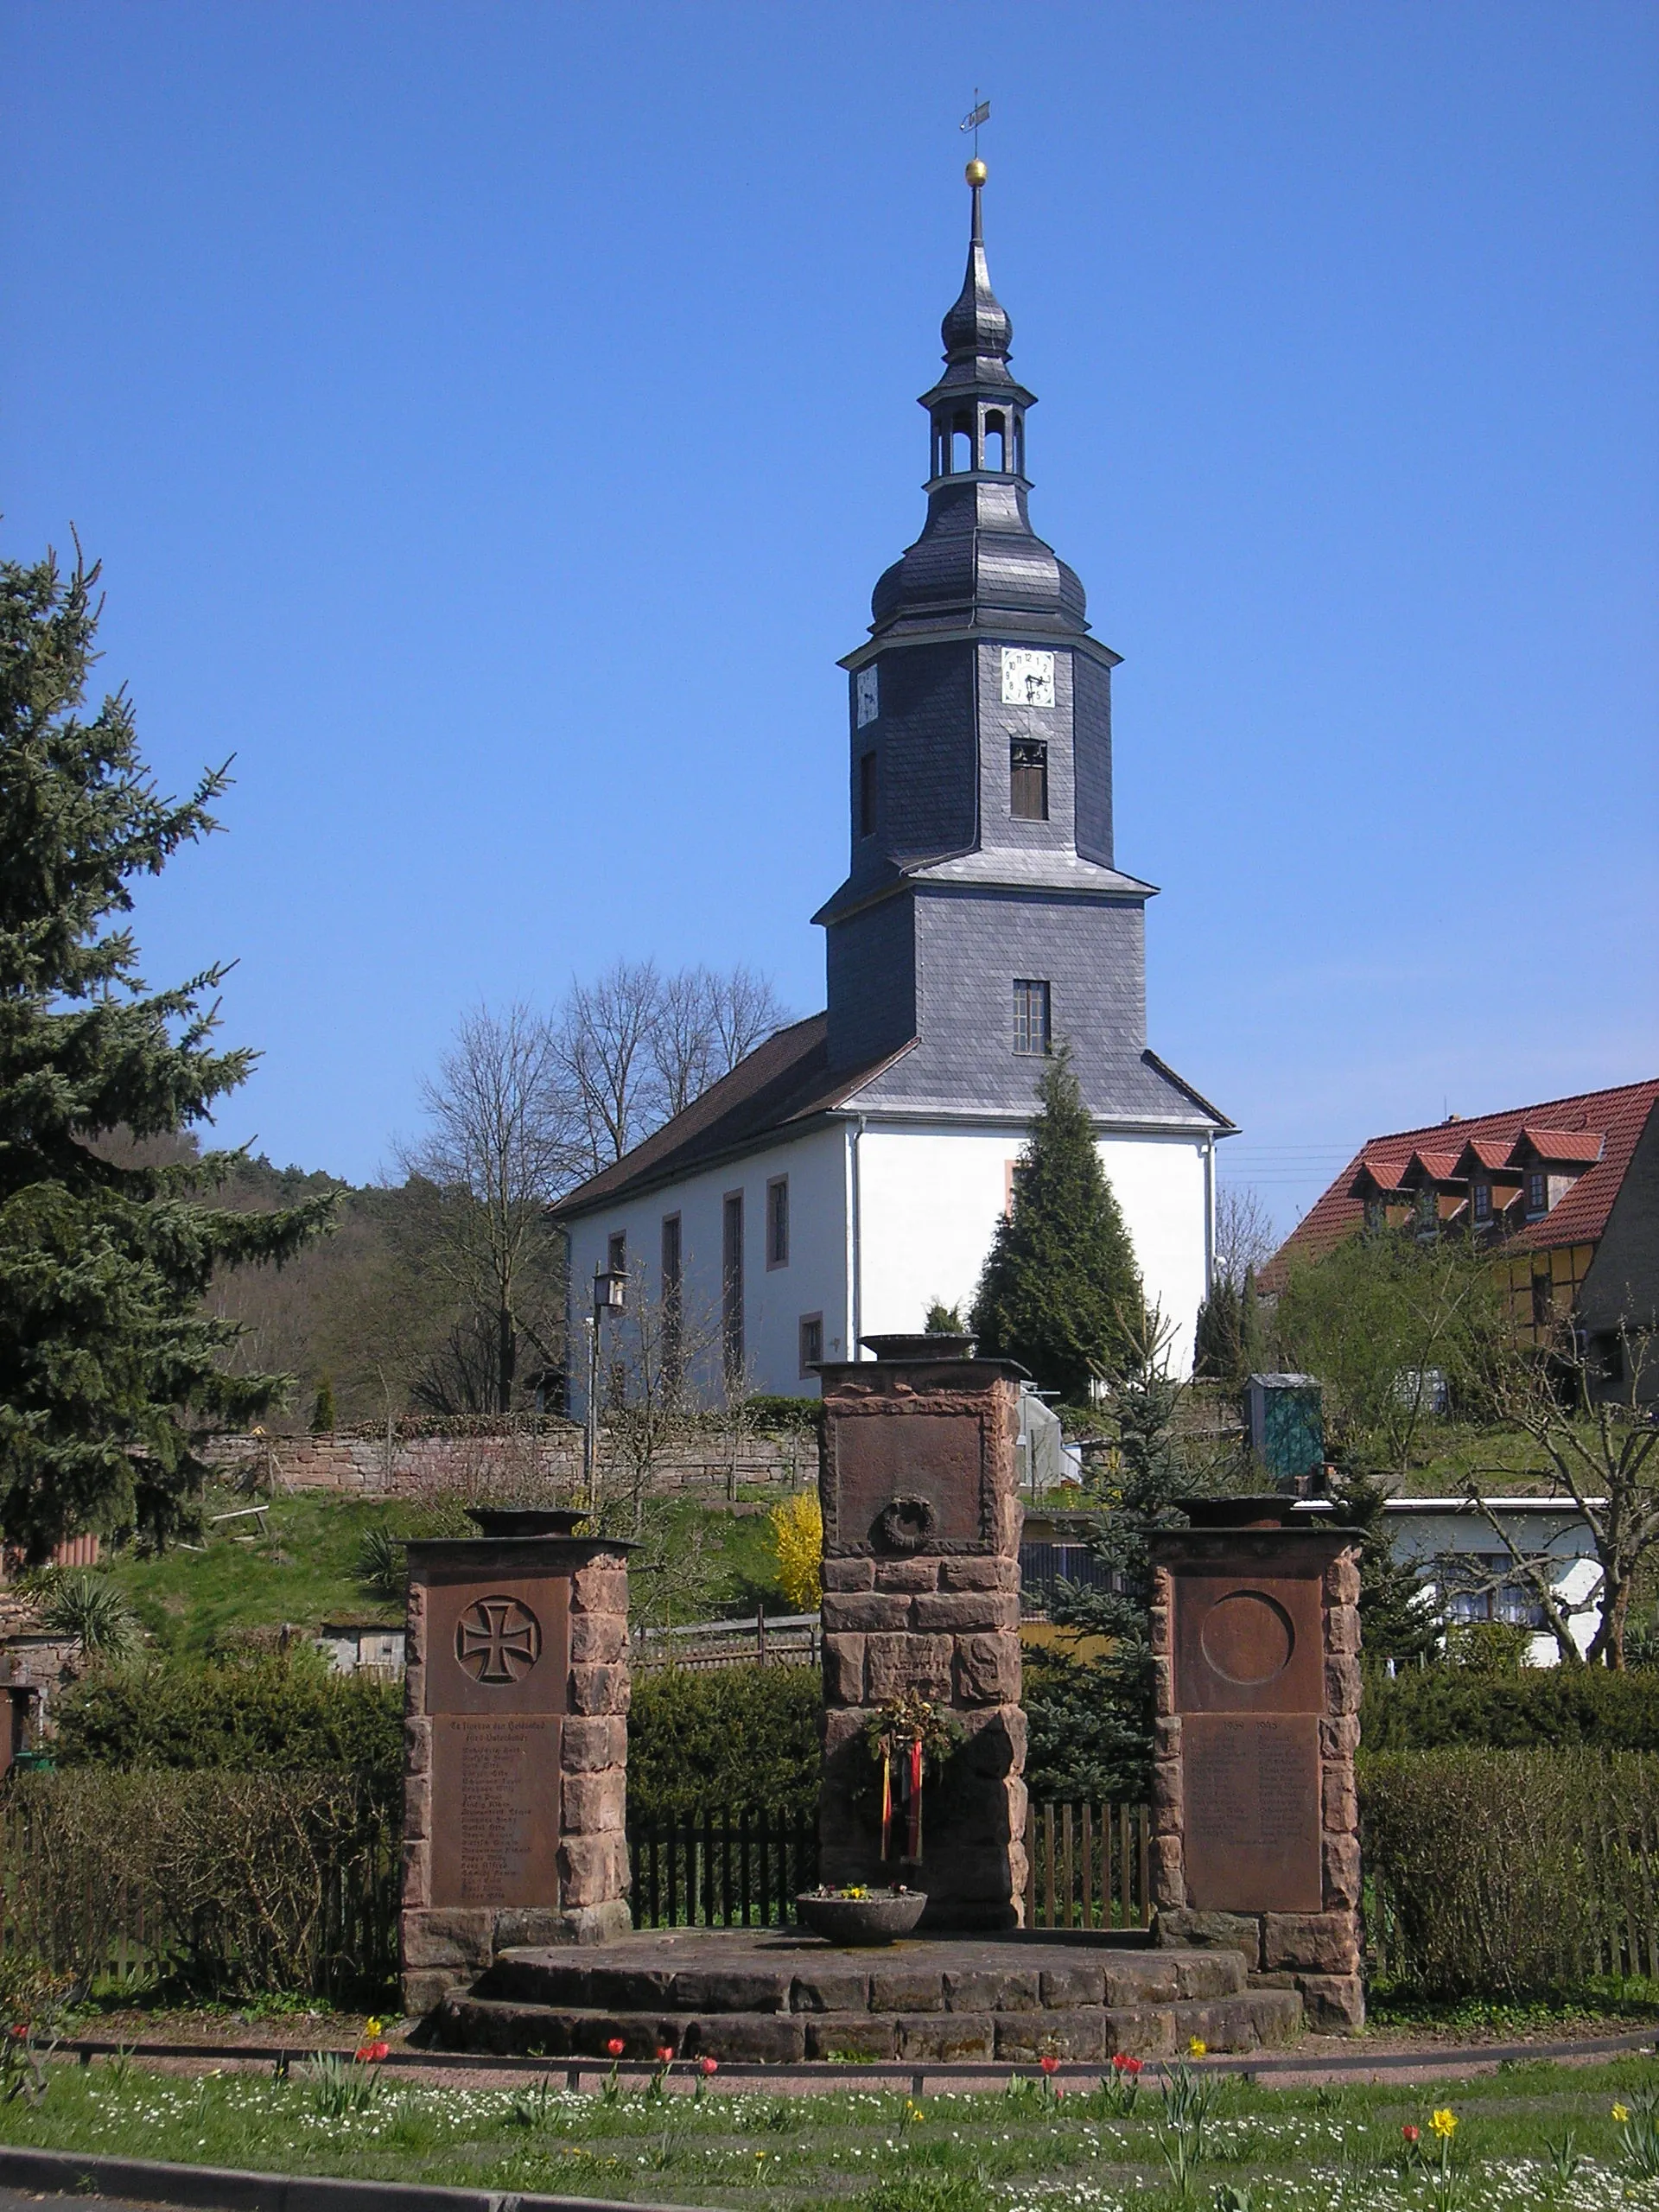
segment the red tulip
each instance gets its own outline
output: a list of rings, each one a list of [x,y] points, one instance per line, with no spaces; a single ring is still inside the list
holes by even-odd
[[[607,2052],[613,2059],[620,2058],[623,2054],[626,2046],[622,2038],[613,2037],[608,2040],[606,2047]]]
[[[701,2072],[706,2076],[712,2076],[717,2070],[717,2061],[711,2056],[706,2056],[699,2062]]]
[[[1114,2069],[1121,2074],[1136,2077],[1142,2069],[1143,2062],[1140,2058],[1126,2054],[1120,2053],[1113,2055],[1112,2064]]]
[[[1058,2070],[1059,2062],[1057,2057],[1051,2056],[1045,2056],[1039,2061],[1043,2074],[1051,2075]]]
[[[671,2046],[659,2046],[656,2054],[658,2061],[664,2065],[671,2063],[674,2055]]]
[[[1421,2131],[1414,2124],[1407,2123],[1402,2126],[1402,2133],[1403,2139],[1409,2145],[1414,2145],[1419,2142]]]

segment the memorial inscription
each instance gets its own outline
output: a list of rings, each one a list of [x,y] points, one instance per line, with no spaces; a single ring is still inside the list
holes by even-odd
[[[1183,1723],[1185,1777],[1186,1882],[1190,1904],[1200,1911],[1318,1912],[1321,1908],[1320,1772],[1318,1715],[1232,1715],[1211,1713],[1189,1714]]]
[[[518,1906],[538,1904],[556,1892],[562,1720],[556,1715],[491,1718],[446,1714],[435,1719],[432,1749],[435,1802],[452,1812],[434,1827],[431,1902],[437,1906]]]
[[[982,1424],[976,1414],[938,1414],[927,1421],[925,1446],[916,1422],[883,1412],[842,1419],[835,1433],[836,1481],[831,1491],[832,1542],[896,1551],[959,1547],[982,1541],[984,1532]]]

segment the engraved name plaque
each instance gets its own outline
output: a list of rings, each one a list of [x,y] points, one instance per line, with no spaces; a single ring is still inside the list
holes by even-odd
[[[569,1641],[568,1582],[546,1580],[434,1581],[429,1588],[427,1709],[431,1717],[431,1905],[437,1907],[543,1906],[558,1895],[562,1717],[567,1700]]]
[[[1318,1715],[1191,1713],[1183,1719],[1186,1883],[1190,1903],[1196,1910],[1316,1913],[1321,1910],[1320,1771]]]

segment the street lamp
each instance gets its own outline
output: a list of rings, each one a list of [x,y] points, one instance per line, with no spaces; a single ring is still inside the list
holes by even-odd
[[[597,1509],[596,1470],[597,1400],[602,1319],[606,1313],[619,1314],[624,1310],[626,1273],[620,1269],[596,1270],[594,1280],[593,1313],[584,1321],[588,1340],[588,1383],[584,1444],[584,1473],[587,1509],[590,1514]]]

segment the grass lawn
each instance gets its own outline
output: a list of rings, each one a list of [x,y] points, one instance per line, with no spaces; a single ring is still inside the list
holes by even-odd
[[[1643,2156],[1643,2113],[1659,2089],[1659,2067],[1648,2056],[1588,2069],[1526,2064],[1456,2085],[1273,2090],[1226,2076],[1200,2076],[1211,2108],[1178,2128],[1169,2100],[1147,2090],[1128,2114],[1107,2091],[1074,2087],[1057,2102],[1041,2083],[1024,2081],[1005,2094],[932,2094],[921,2102],[883,2091],[654,2096],[630,2082],[617,2095],[568,2094],[551,2079],[479,2090],[409,2086],[353,2068],[320,2074],[162,2075],[129,2063],[54,2063],[43,2104],[0,2103],[0,2136],[8,2142],[248,2168],[741,2207],[774,2201],[893,2212],[1135,2212],[1184,2204],[1207,2212],[1287,2212],[1344,2207],[1363,2212],[1458,2205],[1470,2212],[1509,2212],[1523,2206],[1659,2208],[1659,2140]],[[1448,2183],[1404,2153],[1402,2126],[1416,2126],[1428,2147],[1437,2107],[1457,2115]],[[1637,2114],[1624,2128],[1610,2115],[1616,2103]],[[341,2108],[352,2089],[368,2094],[359,2109]]]
[[[456,1517],[454,1508],[438,1517],[406,1501],[359,1500],[318,1491],[283,1494],[269,1499],[265,1533],[243,1541],[257,1525],[245,1519],[213,1525],[212,1516],[245,1508],[251,1501],[229,1489],[214,1488],[203,1502],[207,1525],[203,1550],[174,1548],[157,1558],[117,1553],[109,1561],[110,1576],[129,1597],[145,1630],[161,1649],[198,1655],[237,1632],[291,1624],[309,1630],[326,1621],[402,1623],[403,1607],[369,1594],[355,1578],[354,1561],[365,1531],[380,1525],[399,1536],[436,1533]],[[697,1618],[702,1607],[752,1611],[758,1598],[773,1612],[785,1610],[765,1514],[734,1515],[687,1501],[653,1507],[646,1554],[682,1554],[695,1548],[700,1569],[676,1610],[677,1618]]]

